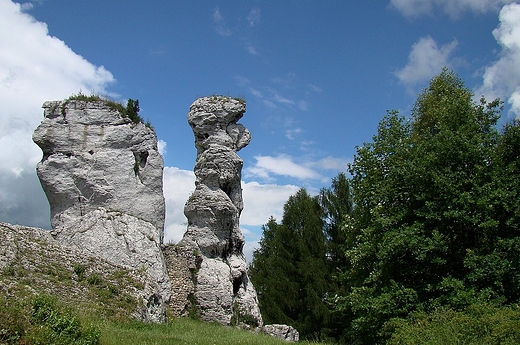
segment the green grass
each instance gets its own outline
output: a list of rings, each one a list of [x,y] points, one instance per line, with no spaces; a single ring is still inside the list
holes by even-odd
[[[40,238],[30,232],[20,234],[25,239],[16,245],[18,252],[8,265],[0,269],[0,345],[9,344],[17,345],[52,344],[81,344],[85,345],[112,344],[132,345],[137,344],[266,344],[281,345],[287,343],[264,334],[258,334],[233,327],[226,327],[216,324],[209,324],[193,318],[170,319],[167,324],[152,324],[135,321],[131,316],[141,302],[131,293],[134,288],[140,290],[145,287],[138,272],[133,272],[106,264],[93,258],[66,256],[60,254],[58,248],[46,242],[35,245]]]
[[[213,345],[236,345],[243,344],[276,345],[287,344],[286,342],[276,339],[264,334],[255,334],[251,332],[231,327],[225,327],[215,324],[210,324],[189,318],[173,319],[166,324],[147,324],[139,322],[117,323],[107,323],[101,330],[101,334],[100,343],[108,345],[124,344],[128,344],[128,339],[132,339],[132,344],[139,345],[184,344]]]
[[[264,334],[259,334],[233,327],[227,327],[190,318],[171,319],[167,324],[146,323],[128,319],[117,320],[87,311],[77,306],[66,305],[60,302],[56,296],[44,295],[39,295],[24,300],[10,301],[4,298],[0,299],[0,344],[64,344],[107,345],[128,345],[130,339],[132,345],[192,344],[205,345],[234,345],[247,344],[270,345],[281,345],[287,343]]]

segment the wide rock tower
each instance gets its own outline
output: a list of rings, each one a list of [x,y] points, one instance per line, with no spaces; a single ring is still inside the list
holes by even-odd
[[[245,324],[255,327],[263,324],[258,304],[257,294],[247,275],[245,257],[243,253],[244,238],[239,227],[239,219],[243,206],[241,182],[241,173],[243,162],[236,152],[250,143],[251,136],[248,130],[237,122],[245,113],[245,101],[222,96],[198,98],[191,106],[188,115],[188,121],[194,133],[197,156],[194,172],[196,176],[195,189],[185,206],[184,212],[188,220],[187,230],[178,246],[186,253],[195,256],[195,266],[192,271],[194,287],[192,299],[202,320],[218,322],[222,324]]]
[[[134,122],[125,115],[121,105],[105,100],[95,98],[84,100],[51,101],[43,103],[44,119],[33,135],[33,141],[43,150],[43,157],[37,168],[37,173],[50,204],[52,233],[59,242],[77,247],[88,256],[103,258],[112,263],[142,270],[149,275],[151,284],[155,286],[153,293],[146,297],[145,306],[140,312],[139,318],[149,321],[165,321],[166,307],[171,295],[171,286],[161,248],[163,237],[165,206],[162,184],[163,160],[158,151],[156,133],[141,122]]]

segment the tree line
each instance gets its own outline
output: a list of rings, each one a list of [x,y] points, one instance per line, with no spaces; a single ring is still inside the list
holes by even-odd
[[[263,235],[249,268],[249,275],[257,290],[262,314],[267,323],[284,323],[296,327],[304,338],[355,344],[397,343],[401,344],[436,343],[425,341],[433,334],[479,340],[482,344],[497,338],[498,343],[520,343],[520,313],[518,305],[520,297],[520,120],[512,120],[499,129],[497,124],[503,110],[501,100],[474,102],[472,93],[454,72],[444,69],[418,97],[410,115],[406,117],[392,110],[383,117],[372,140],[356,148],[356,154],[346,173],[341,173],[333,179],[330,187],[312,197],[303,187],[286,202],[280,222],[272,218],[263,227]],[[451,331],[440,330],[448,324]]]

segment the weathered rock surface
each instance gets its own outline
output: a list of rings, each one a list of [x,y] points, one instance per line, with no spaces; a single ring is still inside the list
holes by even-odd
[[[183,252],[184,247],[173,244],[168,244],[163,247],[163,252],[167,266],[169,276],[172,286],[172,290],[169,308],[170,313],[175,317],[196,316],[197,311],[195,307],[191,302],[195,291],[195,287],[193,273],[196,271],[198,263],[196,262],[197,258],[192,252]]]
[[[154,131],[141,123],[135,124],[130,120],[121,116],[117,110],[111,108],[106,102],[100,101],[89,102],[73,100],[44,102],[44,120],[33,133],[33,141],[43,150],[43,158],[37,167],[38,175],[51,207],[51,225],[56,229],[75,222],[84,215],[100,207],[115,211],[120,211],[151,223],[160,231],[159,238],[163,237],[165,210],[162,186],[163,160],[157,149],[157,139]]]
[[[273,324],[271,325],[266,325],[262,327],[262,331],[267,334],[276,338],[290,342],[299,342],[299,332],[291,326],[280,324]]]
[[[196,177],[196,187],[186,204],[184,211],[188,221],[187,230],[178,246],[179,255],[197,266],[192,270],[194,287],[192,299],[202,320],[218,322],[225,325],[234,324],[246,324],[250,326],[262,326],[262,319],[255,290],[247,275],[245,258],[243,252],[244,238],[239,227],[239,218],[243,207],[241,183],[241,170],[244,163],[236,153],[250,142],[251,137],[247,129],[237,122],[245,113],[245,103],[239,100],[220,96],[198,98],[191,106],[188,115],[188,121],[194,133],[197,158],[194,170]]]
[[[106,101],[71,101],[44,102],[44,120],[33,134],[33,140],[43,150],[43,157],[37,168],[37,173],[50,204],[53,235],[59,242],[78,247],[89,255],[99,257],[119,265],[145,270],[158,287],[149,309],[165,310],[164,304],[170,300],[171,287],[161,249],[163,235],[165,208],[162,186],[163,160],[157,149],[157,139],[153,130],[140,123],[136,124],[124,117]]]
[[[11,294],[22,289],[31,294],[43,293],[57,295],[62,299],[69,302],[90,304],[95,303],[103,310],[100,303],[111,303],[111,311],[128,316],[132,313],[135,318],[147,321],[165,321],[165,316],[161,308],[154,308],[158,286],[144,271],[113,263],[98,257],[93,257],[77,248],[66,245],[54,239],[49,231],[41,229],[9,224],[0,222],[0,292],[9,299]],[[89,281],[91,277],[95,277],[97,282],[96,290],[99,294],[92,292],[92,285]],[[109,300],[99,301],[100,298],[106,298],[107,293],[111,293]]]

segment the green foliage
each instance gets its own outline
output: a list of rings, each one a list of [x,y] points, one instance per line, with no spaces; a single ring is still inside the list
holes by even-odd
[[[74,94],[68,97],[62,105],[62,114],[66,113],[65,112],[65,107],[68,102],[75,100],[87,102],[102,102],[106,104],[109,108],[118,112],[123,117],[129,118],[132,122],[136,124],[140,123],[144,123],[144,121],[139,115],[140,108],[139,105],[139,100],[128,99],[126,107],[123,104],[107,99],[95,94],[87,95],[82,93],[82,91],[79,91],[78,94]],[[148,120],[145,125],[152,130],[154,128]]]
[[[20,339],[24,337],[30,325],[26,310],[27,308],[23,305],[22,301],[10,299],[0,296],[0,344],[19,344]]]
[[[79,94],[74,94],[68,97],[67,100],[76,100],[88,102],[105,101],[105,100],[98,95],[96,94],[87,95],[85,94],[80,90],[78,93]]]
[[[188,318],[174,319],[166,324],[155,324],[126,320],[116,321],[112,319],[105,319],[103,315],[97,313],[91,314],[85,314],[85,310],[67,308],[55,297],[47,295],[39,295],[26,300],[17,298],[6,298],[0,295],[0,344],[13,345],[23,344],[30,345],[45,345],[49,344],[62,345],[74,344],[87,345],[103,344],[108,345],[143,344],[157,345],[168,344],[197,344],[204,345],[251,344],[268,345],[283,344],[286,342],[261,334],[256,334],[252,332],[208,323]],[[112,308],[111,303],[106,303],[103,308]],[[75,303],[74,308],[80,308]]]
[[[83,280],[84,278],[85,270],[85,266],[80,264],[74,264],[73,268],[74,272],[76,275],[79,281]]]
[[[39,295],[31,299],[30,305],[23,300],[12,300],[0,299],[0,344],[50,344],[63,345],[70,344],[93,345],[99,344],[100,330],[95,327],[85,327],[73,313],[65,308],[53,297],[46,295]]]
[[[471,306],[462,312],[444,308],[438,309],[429,314],[422,312],[414,313],[407,319],[393,319],[385,324],[384,331],[389,332],[391,336],[387,344],[391,345],[396,344],[408,345],[419,344],[431,345],[458,344],[493,345],[520,344],[520,309],[516,307],[505,307],[499,308],[488,305],[477,304]]]
[[[255,251],[249,271],[250,278],[256,288],[263,317],[266,323],[283,323],[291,325],[299,331],[302,338],[307,337],[317,338],[321,337],[321,331],[327,321],[329,312],[324,300],[329,291],[330,283],[330,269],[326,262],[326,239],[322,230],[323,224],[321,208],[316,197],[309,196],[305,189],[301,189],[286,202],[282,221],[279,225],[272,217],[263,228],[263,237],[260,242],[260,248]]]
[[[135,123],[144,122],[138,114],[140,110],[139,103],[139,101],[137,100],[128,99],[126,108],[125,109],[123,116],[127,117]]]
[[[324,233],[326,234],[327,256],[334,272],[345,267],[346,263],[345,252],[345,243],[348,241],[346,237],[347,233],[344,229],[350,221],[353,208],[352,193],[349,181],[344,173],[341,173],[332,179],[331,188],[322,188],[318,197],[319,203],[323,213],[324,225]]]
[[[103,279],[101,275],[96,273],[92,273],[87,279],[88,284],[93,285],[100,285],[103,283]]]
[[[501,135],[495,128],[502,106],[498,100],[488,103],[482,99],[479,104],[472,101],[472,94],[452,72],[443,70],[418,97],[410,121],[391,111],[381,121],[373,141],[360,146],[350,168],[354,208],[345,241],[346,263],[341,275],[344,293],[339,293],[332,302],[335,312],[346,321],[345,339],[354,343],[377,343],[383,341],[385,335],[379,331],[389,319],[409,317],[414,312],[450,308],[458,312],[478,303],[506,304],[517,303],[520,296],[520,275],[516,268],[520,264],[518,151],[520,134],[517,123],[508,124]]]

